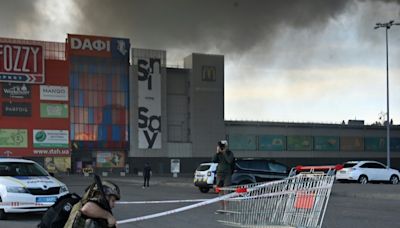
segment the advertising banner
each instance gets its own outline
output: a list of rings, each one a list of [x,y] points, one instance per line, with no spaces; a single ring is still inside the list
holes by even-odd
[[[69,157],[45,157],[45,167],[48,172],[57,173],[65,173],[70,171],[71,169],[71,158]]]
[[[96,167],[101,168],[121,168],[125,167],[125,153],[123,152],[97,152],[96,161]]]
[[[68,49],[69,55],[74,55],[93,56],[97,57],[118,58],[124,58],[129,61],[129,56],[130,44],[129,39],[117,38],[106,37],[94,36],[78,35],[68,34]]]
[[[30,117],[32,108],[31,107],[31,103],[19,102],[3,102],[2,110],[2,114],[3,116],[18,117]]]
[[[40,106],[40,117],[45,118],[68,118],[68,105],[66,104],[55,104],[45,103],[41,103]]]
[[[28,138],[27,129],[0,129],[0,148],[27,148],[28,146]]]
[[[339,137],[335,136],[317,136],[315,137],[314,138],[314,149],[317,151],[339,151]]]
[[[66,86],[54,86],[40,85],[40,100],[47,100],[64,101],[68,101],[68,87]]]
[[[3,82],[1,92],[2,90],[2,97],[5,98],[20,98],[24,99],[27,98],[31,98],[31,86],[28,84],[8,83],[4,83]]]
[[[138,130],[138,147],[141,149],[161,149],[161,76],[161,59],[138,59]]]
[[[364,142],[363,137],[340,137],[340,147],[342,151],[363,151],[364,149]]]
[[[246,135],[234,134],[230,134],[229,137],[228,147],[233,150],[257,150],[256,137],[255,135]]]
[[[69,146],[69,137],[68,130],[35,130],[37,129],[33,130],[33,147],[36,148],[68,148]]]
[[[309,136],[287,136],[287,149],[290,151],[311,151],[313,146],[313,137]]]
[[[273,135],[262,135],[260,136],[259,137],[259,150],[262,151],[284,151],[286,148],[286,138],[285,136]]]
[[[45,82],[45,69],[44,65],[45,63],[44,50],[43,46],[38,45],[20,44],[4,43],[0,43],[0,82],[32,83],[36,83],[41,84]]]

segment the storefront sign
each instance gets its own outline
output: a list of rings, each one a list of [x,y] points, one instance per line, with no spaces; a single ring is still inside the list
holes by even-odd
[[[161,59],[138,59],[138,66],[138,134],[139,148],[144,149],[161,149]]]
[[[18,117],[30,117],[31,115],[31,103],[17,102],[3,102],[2,110],[2,114],[3,116]]]
[[[41,85],[40,88],[40,100],[49,100],[64,101],[68,101],[68,87],[66,86],[51,86]]]
[[[33,150],[33,154],[36,156],[53,156],[62,155],[67,156],[65,155],[70,155],[70,151],[67,147],[67,149],[63,148],[56,148],[48,149],[42,148],[44,149],[35,149]]]
[[[6,83],[3,83],[1,91],[2,91],[2,97],[5,98],[31,98],[31,86],[28,84],[7,83]]]
[[[94,56],[116,58],[125,58],[128,60],[129,56],[129,52],[130,46],[129,39],[116,38],[95,36],[75,35],[69,34],[68,37],[68,47],[69,55],[75,55]]]
[[[66,104],[55,104],[45,103],[41,103],[40,106],[40,117],[45,118],[68,118],[68,105]]]
[[[28,142],[27,129],[0,129],[0,148],[27,148]],[[13,153],[11,152],[7,152],[11,154]]]
[[[0,81],[3,82],[33,83],[44,83],[45,79],[45,69],[44,65],[45,63],[43,47],[38,45],[18,44],[4,43],[0,43]]]
[[[69,144],[69,137],[68,130],[33,130],[33,144],[34,148],[68,148]]]

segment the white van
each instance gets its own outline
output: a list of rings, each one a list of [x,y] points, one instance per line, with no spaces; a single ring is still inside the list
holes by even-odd
[[[207,193],[216,183],[216,171],[218,164],[219,163],[203,163],[199,165],[194,174],[194,185],[199,188],[199,190],[203,193]]]

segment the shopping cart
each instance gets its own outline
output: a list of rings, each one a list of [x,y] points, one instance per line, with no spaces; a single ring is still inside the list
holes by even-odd
[[[322,224],[334,180],[334,175],[326,175],[333,172],[320,173],[304,172],[282,180],[258,184],[253,184],[237,186],[218,189],[226,192],[224,194],[236,192],[235,196],[224,201],[225,209],[219,211],[222,213],[221,217],[218,221],[226,225],[241,227],[266,227],[270,228],[281,227],[314,228],[320,228]],[[330,168],[335,169],[335,165]]]

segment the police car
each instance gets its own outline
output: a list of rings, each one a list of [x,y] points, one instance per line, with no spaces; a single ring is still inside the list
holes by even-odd
[[[0,219],[6,219],[6,213],[18,213],[31,212],[46,211],[60,197],[68,193],[68,189],[65,184],[64,184],[53,177],[43,168],[40,165],[33,161],[23,159],[7,158],[0,158]]]
[[[219,163],[203,163],[199,165],[194,174],[194,185],[199,188],[199,190],[203,193],[207,193],[216,183],[216,171],[218,164]]]

